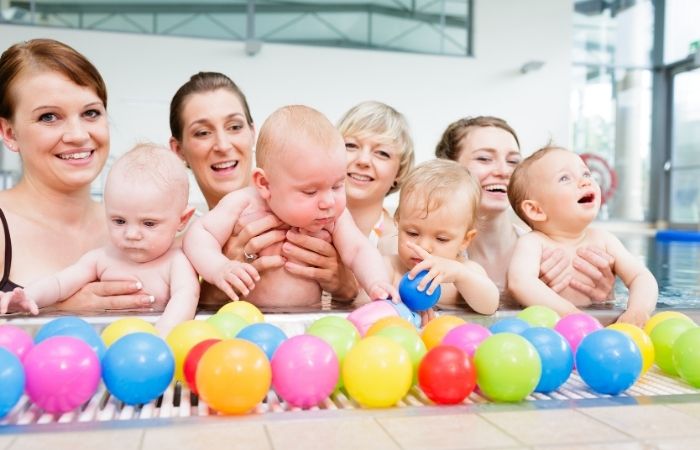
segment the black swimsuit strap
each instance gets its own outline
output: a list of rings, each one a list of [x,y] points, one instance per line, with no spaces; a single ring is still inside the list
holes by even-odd
[[[4,235],[5,247],[5,252],[3,268],[3,273],[2,278],[0,282],[0,286],[4,286],[8,282],[11,265],[12,255],[12,249],[9,228],[5,215],[0,207],[0,219],[2,223]]]

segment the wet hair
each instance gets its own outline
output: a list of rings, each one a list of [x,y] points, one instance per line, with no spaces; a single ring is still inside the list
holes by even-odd
[[[477,117],[468,117],[460,119],[448,125],[436,147],[435,152],[436,157],[455,161],[459,160],[461,152],[460,143],[470,132],[476,128],[491,127],[499,128],[511,134],[514,138],[519,149],[520,145],[517,135],[512,127],[504,120],[500,118],[491,116],[479,116]]]
[[[339,132],[327,118],[320,112],[310,107],[302,105],[288,105],[280,108],[273,112],[265,121],[260,129],[256,147],[256,166],[266,170],[272,162],[281,163],[280,155],[287,149],[286,143],[292,140],[297,142],[301,139],[307,139],[319,148],[333,150],[343,146],[342,138]]]
[[[414,145],[407,120],[402,114],[390,106],[377,101],[365,101],[353,107],[345,113],[338,123],[338,129],[344,138],[351,137],[363,138],[370,136],[377,137],[399,148],[399,166],[395,180],[386,196],[399,190],[405,178],[414,165]]]
[[[522,203],[530,198],[530,193],[529,188],[532,184],[529,176],[529,172],[533,165],[549,153],[560,150],[569,151],[551,143],[539,149],[519,163],[510,178],[507,193],[509,201],[514,211],[518,216],[522,220],[528,225],[532,227],[531,222],[522,209]]]
[[[171,100],[169,117],[171,134],[176,140],[181,141],[182,139],[184,125],[182,116],[185,104],[189,97],[193,95],[210,92],[222,89],[233,93],[241,102],[248,125],[252,127],[253,123],[252,115],[245,96],[240,88],[228,77],[222,73],[214,72],[200,72],[191,76],[190,79],[179,88]]]
[[[107,178],[105,191],[110,190],[116,176],[135,185],[154,184],[167,194],[167,201],[175,203],[184,210],[187,205],[189,193],[189,184],[187,172],[182,161],[171,150],[156,144],[146,142],[137,144],[114,163]]]
[[[439,208],[449,199],[454,199],[456,194],[466,191],[466,195],[462,200],[465,208],[469,209],[471,221],[467,229],[472,229],[476,221],[481,194],[480,185],[467,169],[456,162],[442,159],[434,159],[419,165],[409,173],[400,192],[399,205],[395,213],[395,220],[399,223],[401,209],[406,205],[424,205],[426,218],[430,212]]]
[[[59,73],[69,79],[77,85],[91,89],[107,108],[107,90],[103,79],[93,64],[83,55],[64,43],[50,39],[33,39],[28,41],[17,43],[5,50],[0,57],[0,117],[11,119],[15,112],[18,93],[13,93],[13,85],[16,79],[24,73],[50,71]]]

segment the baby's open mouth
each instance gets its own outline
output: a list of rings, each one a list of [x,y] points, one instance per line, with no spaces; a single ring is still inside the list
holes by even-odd
[[[579,204],[583,204],[592,203],[595,199],[595,194],[591,193],[589,194],[587,194],[580,198],[578,201]]]

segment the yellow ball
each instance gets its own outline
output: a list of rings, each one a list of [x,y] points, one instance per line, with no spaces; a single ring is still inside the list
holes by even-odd
[[[466,324],[466,321],[456,316],[444,315],[431,320],[424,328],[421,337],[428,351],[440,344],[445,335],[454,328],[461,325]]]
[[[106,326],[100,335],[106,347],[110,347],[115,341],[124,336],[132,333],[143,332],[158,335],[158,333],[153,324],[150,323],[142,319],[134,317],[129,317],[125,318],[119,319]]]
[[[644,327],[645,333],[650,336],[653,329],[660,323],[668,319],[673,318],[678,318],[687,320],[693,322],[688,316],[682,313],[675,311],[664,311],[653,315],[647,322]]]
[[[221,307],[217,312],[230,312],[238,315],[248,322],[250,324],[264,322],[264,315],[256,306],[249,302],[242,300],[230,302]]]
[[[225,339],[224,334],[211,324],[205,321],[190,320],[178,324],[170,333],[166,338],[166,342],[172,351],[175,359],[175,380],[184,381],[183,368],[184,360],[191,349],[198,343],[208,339]]]
[[[417,333],[415,326],[414,326],[404,318],[396,316],[388,316],[380,319],[373,324],[367,331],[365,336],[369,337],[375,335],[380,331],[386,328],[393,326],[397,326]]]
[[[642,374],[646,373],[654,363],[655,357],[655,352],[653,343],[650,337],[640,328],[634,325],[626,323],[615,323],[608,326],[607,328],[616,330],[622,332],[631,338],[639,348],[642,358]]]
[[[407,351],[395,342],[385,336],[372,336],[363,339],[351,349],[346,355],[342,365],[342,375],[346,390],[350,396],[363,406],[372,408],[389,407],[394,405],[404,397],[412,385],[413,372],[411,360]]]

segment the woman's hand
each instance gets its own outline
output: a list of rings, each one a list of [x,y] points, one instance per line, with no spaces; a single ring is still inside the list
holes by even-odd
[[[542,253],[542,257],[540,267],[539,279],[557,293],[561,293],[569,284],[571,280],[571,275],[569,269],[570,260],[563,249],[559,248],[553,249],[549,248],[545,248]]]
[[[332,243],[324,239],[307,235],[294,230],[286,231],[286,241],[282,247],[282,253],[287,260],[285,264],[285,269],[292,274],[317,281],[323,290],[329,292],[335,299],[353,299],[357,296],[358,290],[357,282],[352,273],[342,262],[338,253]]]
[[[284,241],[286,234],[286,230],[278,228],[284,224],[274,214],[269,214],[263,217],[249,223],[236,234],[231,236],[222,249],[223,254],[232,260],[249,263],[260,273],[269,269],[282,267],[285,262],[284,258],[279,255],[258,256],[262,250],[271,245]]]
[[[146,293],[140,292],[142,287],[140,282],[130,281],[100,281],[87,284],[72,296],[61,302],[56,303],[54,307],[59,310],[66,311],[80,311],[103,312],[107,310],[123,310],[150,309],[154,302],[154,298]]]
[[[585,294],[594,302],[603,302],[614,298],[614,294],[613,290],[615,281],[615,276],[612,270],[614,263],[614,258],[602,249],[592,246],[582,247],[577,249],[577,256],[573,261],[573,267],[580,273],[585,276],[585,280],[577,279],[572,279],[570,285],[574,289]]]

